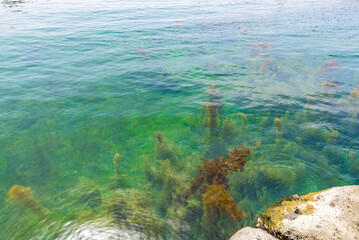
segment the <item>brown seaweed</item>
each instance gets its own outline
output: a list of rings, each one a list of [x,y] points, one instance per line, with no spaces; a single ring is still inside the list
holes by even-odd
[[[203,123],[205,115],[207,115],[206,111],[207,109],[207,104],[203,104],[205,105],[202,105],[201,109],[201,113],[199,121],[199,125],[201,126],[205,125]]]
[[[274,47],[276,46],[272,43],[265,41],[262,42],[257,44],[253,44],[251,47],[252,49],[255,48],[259,48],[257,47],[264,49],[268,47]]]
[[[260,67],[260,73],[264,73],[266,70],[271,69],[271,65],[272,67],[275,63],[275,60],[274,59],[270,59],[268,60],[263,62]]]
[[[320,68],[313,73],[314,76],[321,72],[326,71],[331,71],[340,67],[341,65],[336,59],[332,59],[330,60],[329,60],[325,63],[323,67]]]
[[[279,118],[275,118],[274,121],[276,128],[276,147],[280,144],[282,137],[282,122]]]
[[[115,153],[113,160],[113,162],[117,176],[120,172],[119,171],[120,163],[121,155],[119,153]]]
[[[276,46],[272,43],[265,41],[262,42],[257,44],[253,44],[250,48],[250,54],[253,56],[255,52],[255,49],[260,49],[260,51],[256,57],[256,58],[261,57],[266,55],[270,55],[266,52],[263,51],[265,50],[269,47],[274,47]]]
[[[213,85],[212,85],[208,87],[206,91],[208,95],[208,98],[210,102],[214,102],[212,101],[215,100],[215,107],[217,110],[219,114],[221,114],[225,111],[223,111],[224,104],[224,100],[221,93],[220,89],[216,87]]]
[[[220,90],[213,85],[212,85],[208,87],[206,91],[210,100],[210,101],[215,100],[223,99],[222,98]]]
[[[232,219],[236,221],[237,221],[247,216],[246,215],[242,210],[241,210],[237,207],[237,203],[236,202],[230,195],[226,190],[226,186],[222,184],[218,184],[214,185],[209,186],[204,194],[202,194],[202,198],[205,208],[205,214],[210,209],[218,209],[219,211],[224,213]]]
[[[217,120],[218,114],[218,110],[216,108],[216,100],[212,100],[212,102],[208,103],[207,107],[209,114],[209,120],[208,125],[210,128],[212,134],[216,129],[218,125]]]
[[[246,131],[247,127],[248,120],[245,114],[243,113],[238,113],[238,115],[240,115],[242,119],[241,134],[242,134]]]
[[[190,189],[182,193],[179,197],[183,199],[187,199],[191,195],[198,191],[202,194],[202,200],[208,211],[209,208],[212,213],[216,212],[210,208],[215,208],[220,212],[222,212],[235,221],[240,219],[246,215],[239,209],[237,207],[233,199],[227,191],[229,187],[229,180],[227,176],[230,170],[235,172],[242,169],[246,162],[245,158],[250,155],[251,149],[248,147],[240,145],[224,157],[216,158],[212,161],[208,159],[201,158],[204,165],[198,166],[199,174],[192,180]],[[220,197],[216,200],[212,199],[209,197],[215,193]],[[230,215],[229,211],[233,211]]]
[[[324,87],[338,87],[338,84],[333,82],[327,81],[325,81],[319,86]]]
[[[359,85],[355,85],[357,86],[354,86],[354,88],[350,93],[350,97],[353,98],[359,98]]]
[[[218,117],[218,110],[216,104],[216,100],[213,100],[202,106],[202,110],[200,119],[200,123],[204,122],[203,121],[203,118],[205,114],[205,110],[207,110],[208,114],[208,122],[207,124],[210,129],[210,132],[212,136],[217,134],[217,128],[219,124]]]
[[[23,206],[30,209],[41,217],[44,218],[48,217],[49,213],[47,209],[42,206],[37,199],[34,198],[31,194],[31,189],[30,187],[26,187],[19,185],[13,185],[8,192],[9,197],[4,201],[8,202],[12,202]]]

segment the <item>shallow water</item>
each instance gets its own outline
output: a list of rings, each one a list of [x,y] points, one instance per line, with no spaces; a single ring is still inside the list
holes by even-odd
[[[116,239],[226,239],[242,226],[254,224],[258,215],[269,205],[286,196],[320,190],[331,187],[359,183],[359,86],[359,44],[359,1],[257,1],[253,0],[163,1],[2,1],[0,8],[0,163],[0,206],[1,210],[0,233],[3,239],[90,239],[88,232],[97,233],[100,239],[106,239],[106,234]],[[239,145],[251,146],[252,152],[242,171],[229,172],[228,191],[248,217],[236,222],[222,212],[216,213],[216,219],[206,216],[200,192],[191,195],[185,202],[178,202],[176,197],[190,187],[189,181],[199,173],[196,166],[202,164],[200,158],[219,157]],[[31,202],[28,195],[7,201],[9,190],[14,184],[31,188]],[[210,127],[211,116],[207,105],[201,122],[201,108],[214,98],[217,113],[216,127]],[[156,144],[155,132],[164,132],[166,145]],[[282,131],[276,130],[275,117],[282,121]],[[239,112],[244,114],[249,122],[245,128]],[[120,154],[119,167],[115,167],[114,156]]]

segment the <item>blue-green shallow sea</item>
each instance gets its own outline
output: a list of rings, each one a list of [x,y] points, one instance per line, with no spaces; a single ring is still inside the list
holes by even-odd
[[[111,239],[160,239],[228,239],[231,234],[243,226],[255,224],[258,214],[283,197],[359,182],[359,99],[359,55],[359,2],[352,0],[322,1],[287,0],[259,1],[254,0],[112,1],[25,1],[2,0],[0,8],[0,231],[1,239]],[[252,153],[242,171],[230,172],[227,191],[249,217],[236,222],[218,210],[214,220],[205,214],[200,192],[191,195],[186,202],[178,202],[176,197],[190,187],[190,182],[198,173],[197,166],[202,164],[201,157],[218,157],[239,145],[251,146]],[[208,102],[214,99],[217,114],[215,129],[211,129]],[[156,144],[155,132],[163,132],[165,145]],[[9,200],[8,192],[15,185],[21,192]],[[276,127],[275,118],[279,118],[282,124],[280,132]],[[118,162],[114,159],[116,152],[122,156]],[[246,116],[248,123],[244,126],[241,116]],[[201,121],[201,110],[204,104],[204,115]]]

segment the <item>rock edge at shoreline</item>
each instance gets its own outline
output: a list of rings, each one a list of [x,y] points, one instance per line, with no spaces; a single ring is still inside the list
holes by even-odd
[[[246,227],[238,231],[230,240],[253,240],[298,239],[304,239],[327,240],[331,239],[342,240],[359,240],[359,186],[352,186],[336,187],[318,192],[310,193],[300,196],[294,195],[278,202],[266,210],[258,220],[257,228]]]

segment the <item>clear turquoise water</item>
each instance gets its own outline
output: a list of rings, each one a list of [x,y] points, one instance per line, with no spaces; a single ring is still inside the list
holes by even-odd
[[[201,157],[211,158],[220,156],[240,144],[252,147],[253,152],[242,172],[230,173],[230,193],[248,217],[240,221],[232,221],[222,213],[212,233],[224,240],[241,227],[254,224],[258,215],[265,210],[267,204],[271,204],[286,196],[320,190],[335,186],[359,183],[359,97],[355,97],[355,86],[359,84],[359,14],[359,1],[213,1],[62,1],[3,1],[0,7],[0,175],[1,182],[0,193],[0,234],[3,239],[82,239],[72,234],[80,225],[96,219],[103,224],[99,231],[107,226],[124,233],[130,239],[212,239],[203,223],[203,206],[199,193],[182,206],[175,202],[175,196],[189,187],[188,181],[195,177]],[[207,88],[214,84],[220,91],[218,136],[212,140],[206,124],[199,124],[202,105],[211,100]],[[43,218],[32,209],[12,201],[5,202],[9,189],[16,184],[31,188],[31,194],[49,213],[49,217]],[[177,160],[169,165],[155,157],[156,147],[154,131],[163,132],[174,150]],[[281,143],[276,144],[275,118],[280,118],[283,126]],[[238,129],[232,126],[231,134],[222,132],[225,117],[233,120]],[[341,64],[338,68],[317,71],[333,58]],[[248,124],[245,133],[240,133],[242,122],[238,112],[246,114]],[[117,175],[113,162],[115,153],[121,154],[119,171]],[[125,201],[120,209],[126,209],[123,217],[112,205]],[[276,45],[263,48],[255,45],[265,41]],[[327,87],[325,82],[337,83],[337,87]],[[258,140],[262,146],[254,146]]]

